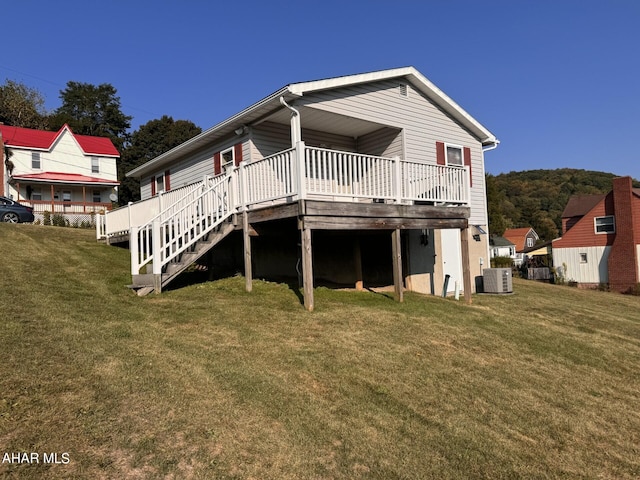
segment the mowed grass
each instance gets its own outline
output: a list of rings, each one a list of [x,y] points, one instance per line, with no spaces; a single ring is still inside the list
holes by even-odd
[[[139,299],[124,286],[130,282],[128,251],[96,243],[92,231],[2,223],[0,231],[2,253],[0,297],[0,453],[29,452],[68,453],[68,464],[0,464],[0,477],[22,479],[71,478],[280,479],[639,478],[640,469],[640,298],[515,280],[513,296],[474,296],[471,307],[454,300],[407,294],[403,305],[384,294],[316,289],[316,311],[309,313],[300,306],[299,293],[283,284],[255,281],[253,292],[246,294],[242,277],[196,284]]]

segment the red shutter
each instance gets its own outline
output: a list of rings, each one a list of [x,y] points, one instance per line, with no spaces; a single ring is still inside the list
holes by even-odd
[[[468,167],[469,169],[469,183],[471,188],[473,185],[473,178],[471,166],[471,151],[469,147],[464,147],[463,149],[463,153],[464,165]]]
[[[171,189],[170,184],[170,170],[166,170],[164,174],[164,183],[165,191],[169,191]]]
[[[445,144],[442,142],[436,142],[436,156],[437,164],[440,165],[444,165],[446,164],[445,151]]]
[[[234,145],[234,160],[235,166],[238,166],[242,160],[242,143],[241,143]]]
[[[218,152],[214,154],[214,175],[217,175],[221,173],[221,157],[220,152]]]
[[[155,176],[152,176],[151,179],[151,195],[154,196],[156,195],[156,180]]]

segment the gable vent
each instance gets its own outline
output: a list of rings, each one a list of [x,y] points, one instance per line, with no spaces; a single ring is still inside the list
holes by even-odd
[[[409,96],[408,95],[408,89],[406,84],[399,84],[399,92],[400,96],[405,97]]]

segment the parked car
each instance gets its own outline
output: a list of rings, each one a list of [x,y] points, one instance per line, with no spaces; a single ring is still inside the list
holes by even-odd
[[[23,205],[8,198],[0,196],[0,221],[12,223],[30,223],[34,221],[33,208]]]

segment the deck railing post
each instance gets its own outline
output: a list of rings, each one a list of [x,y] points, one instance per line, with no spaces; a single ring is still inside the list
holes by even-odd
[[[402,203],[402,181],[403,183],[402,174],[402,167],[400,158],[396,156],[393,158],[394,168],[394,181],[395,199],[398,204]]]
[[[162,251],[161,226],[160,219],[158,218],[153,221],[152,226],[152,250],[153,260],[152,273],[155,275],[160,275],[162,272]]]
[[[306,170],[305,165],[306,161],[305,158],[306,150],[304,141],[299,141],[296,145],[296,163],[298,182],[298,193],[299,199],[306,199]]]
[[[129,244],[131,259],[131,275],[139,275],[139,238],[138,240],[139,226],[132,226],[130,230]]]
[[[247,211],[248,203],[247,187],[246,185],[247,181],[246,174],[246,161],[241,161],[239,165],[238,175],[239,193],[239,197],[240,205],[243,211]]]
[[[464,190],[466,198],[464,200],[466,204],[470,203],[471,194],[470,175],[469,167],[465,165],[464,170],[464,179],[463,177]]]

